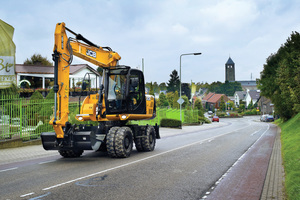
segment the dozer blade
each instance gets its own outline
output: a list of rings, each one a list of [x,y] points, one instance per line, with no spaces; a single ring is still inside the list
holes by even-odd
[[[60,139],[56,138],[56,133],[54,132],[45,132],[41,133],[41,137],[44,150],[66,150],[70,149],[85,150],[92,150],[91,140],[90,139],[90,135],[91,131],[77,131],[79,132],[74,132],[72,135],[67,138]]]

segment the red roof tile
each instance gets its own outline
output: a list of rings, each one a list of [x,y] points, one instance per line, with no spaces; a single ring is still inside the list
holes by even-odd
[[[209,93],[209,94],[205,96],[202,100],[204,101],[208,101],[214,94],[215,93]]]

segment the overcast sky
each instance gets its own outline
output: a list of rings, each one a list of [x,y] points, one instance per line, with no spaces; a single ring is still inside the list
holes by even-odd
[[[236,69],[236,80],[247,80],[259,78],[267,57],[278,49],[294,31],[300,32],[300,2],[296,0],[151,0],[51,0],[1,0],[0,13],[0,19],[11,25],[15,28],[14,39],[16,46],[16,63],[21,64],[35,53],[39,53],[51,60],[54,42],[54,32],[56,23],[65,22],[67,27],[75,32],[80,33],[91,41],[100,46],[109,46],[122,56],[120,64],[142,69],[142,59],[144,57],[146,82],[168,82],[171,72],[175,69],[179,72],[180,55],[185,53],[202,52],[201,56],[182,56],[182,82],[204,82],[225,81],[225,64],[230,56],[235,63]],[[74,59],[72,64],[87,63],[79,59]]]

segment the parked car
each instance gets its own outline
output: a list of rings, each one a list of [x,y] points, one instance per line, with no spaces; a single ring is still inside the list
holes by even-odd
[[[266,122],[267,118],[268,115],[262,115],[260,119],[260,121],[265,122]]]
[[[273,115],[268,115],[266,119],[266,122],[274,122],[274,118]]]
[[[219,122],[219,117],[215,115],[215,116],[212,117],[212,122]]]

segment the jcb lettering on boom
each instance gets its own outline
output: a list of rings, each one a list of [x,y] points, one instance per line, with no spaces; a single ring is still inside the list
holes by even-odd
[[[127,122],[131,120],[144,120],[156,118],[156,106],[154,96],[145,94],[145,85],[143,72],[137,69],[133,69],[127,66],[121,66],[117,65],[121,57],[109,47],[99,47],[82,36],[65,27],[65,23],[57,23],[55,31],[55,41],[53,53],[54,64],[54,87],[55,97],[53,118],[49,122],[53,127],[55,132],[43,132],[41,135],[43,146],[45,150],[58,150],[63,157],[77,157],[81,156],[84,150],[106,151],[110,157],[126,158],[130,156],[134,143],[137,151],[154,151],[156,140],[160,138],[158,125],[139,125]],[[98,80],[94,82],[101,84],[99,88],[96,87],[96,92],[91,91],[91,73],[87,73],[82,80],[82,89],[85,93],[86,98],[81,102],[80,95],[79,100],[78,113],[75,117],[78,121],[83,122],[93,121],[98,123],[77,125],[69,123],[69,76],[73,55],[74,55],[103,68],[103,76],[100,80],[100,74],[97,75]],[[67,37],[66,30],[77,37],[75,38]],[[85,48],[86,52],[80,51]]]
[[[86,55],[90,56],[94,58],[96,58],[96,52],[88,49],[86,51]]]

